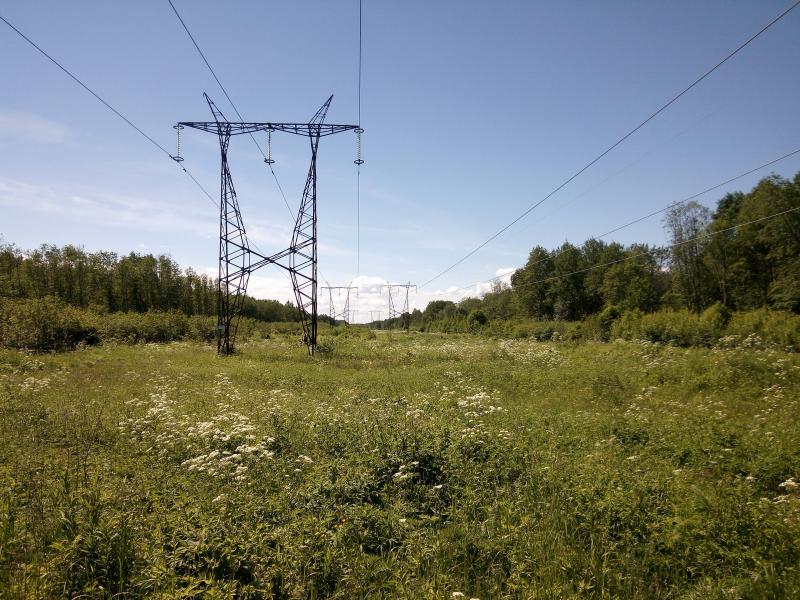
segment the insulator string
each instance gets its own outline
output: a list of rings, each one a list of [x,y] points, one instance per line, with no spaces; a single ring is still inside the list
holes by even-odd
[[[181,156],[181,131],[184,127],[181,125],[175,125],[174,128],[176,131],[176,155],[171,158],[177,162],[181,162],[184,160]]]
[[[269,165],[271,165],[275,163],[272,157],[271,143],[272,131],[271,126],[267,131],[267,157],[265,157],[264,162]]]
[[[360,277],[360,173],[361,165],[365,163],[362,158],[361,136],[364,131],[361,126],[362,98],[362,65],[363,43],[363,29],[362,25],[363,5],[363,0],[359,0],[358,27],[358,91],[357,95],[358,101],[358,126],[355,130],[356,136],[356,156],[354,162],[357,166],[357,273],[356,277]]]
[[[356,134],[356,157],[354,161],[355,164],[360,166],[365,163],[362,159],[362,143],[361,136],[364,131],[360,126],[354,130]]]

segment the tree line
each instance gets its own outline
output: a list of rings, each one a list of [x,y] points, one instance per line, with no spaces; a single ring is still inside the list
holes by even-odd
[[[771,218],[764,218],[800,207],[800,176],[799,172],[792,180],[773,175],[763,179],[748,193],[730,193],[721,198],[713,211],[696,202],[677,203],[667,211],[663,222],[670,243],[663,247],[641,244],[626,245],[591,238],[579,246],[568,242],[553,250],[538,246],[532,249],[525,264],[512,275],[510,286],[497,285],[481,298],[470,297],[457,303],[442,300],[430,302],[423,311],[415,310],[408,318],[412,327],[426,329],[442,323],[469,320],[469,325],[480,325],[491,319],[580,320],[607,309],[613,312],[636,311],[647,313],[667,308],[688,310],[698,313],[716,303],[737,311],[765,308],[800,313],[800,210]],[[384,322],[384,326],[400,326],[402,319]]]
[[[22,251],[13,245],[0,243],[0,297],[19,299],[55,297],[73,306],[92,310],[101,313],[163,311],[177,310],[187,315],[216,315],[216,279],[189,269],[182,270],[178,264],[168,256],[132,253],[121,257],[112,252],[88,252],[79,247],[69,245],[61,248],[51,245],[44,245],[32,251]],[[242,314],[257,320],[272,322],[296,321],[298,317],[296,307],[291,303],[245,297]]]

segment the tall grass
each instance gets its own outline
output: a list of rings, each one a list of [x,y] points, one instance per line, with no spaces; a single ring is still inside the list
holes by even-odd
[[[683,348],[644,341],[570,344],[466,335],[369,334],[352,329],[347,333],[324,332],[329,351],[310,358],[292,334],[243,343],[240,355],[219,359],[207,344],[100,345],[71,353],[37,355],[0,349],[0,594],[10,598],[379,598],[639,598],[793,598],[800,586],[800,428],[796,420],[800,383],[800,356],[773,347]]]
[[[188,316],[178,310],[162,311],[105,313],[76,308],[54,297],[23,300],[0,299],[0,347],[23,349],[38,351],[69,350],[81,345],[91,345],[104,342],[127,343],[161,343],[174,341],[191,340],[210,342],[216,339],[216,316]],[[297,323],[268,323],[244,317],[239,320],[238,336],[240,340],[268,338],[271,333],[299,332],[301,326]]]

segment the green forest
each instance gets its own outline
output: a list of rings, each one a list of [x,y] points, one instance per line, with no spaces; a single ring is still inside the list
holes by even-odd
[[[792,180],[773,175],[763,179],[748,193],[730,193],[720,199],[713,210],[693,201],[674,205],[666,211],[663,221],[670,243],[665,247],[637,244],[625,245],[591,238],[579,246],[568,242],[553,251],[537,245],[532,249],[525,265],[513,274],[510,286],[497,285],[481,298],[468,298],[459,302],[435,301],[405,317],[411,327],[424,330],[455,331],[483,326],[491,321],[517,319],[579,321],[604,312],[611,317],[626,312],[650,313],[661,310],[684,310],[697,314],[717,303],[731,311],[746,311],[765,308],[796,313],[800,310],[800,212],[795,211],[772,218],[765,217],[800,207],[800,176],[799,172]],[[402,318],[379,324],[385,327],[404,325]]]
[[[22,251],[11,244],[0,245],[0,297],[23,299],[54,297],[72,306],[100,313],[163,311],[179,311],[189,315],[216,315],[216,281],[205,274],[199,274],[190,268],[184,270],[169,256],[131,253],[121,257],[111,252],[89,252],[74,246],[56,247],[48,244],[31,251]],[[284,304],[274,300],[262,300],[246,297],[242,311],[243,316],[265,322],[289,322],[298,320],[297,311],[291,303]]]
[[[791,180],[772,175],[763,179],[748,193],[730,193],[721,198],[713,211],[696,202],[677,203],[664,212],[663,223],[670,243],[662,247],[638,243],[628,245],[592,238],[579,246],[568,242],[553,250],[535,246],[525,264],[512,275],[510,285],[495,284],[491,292],[456,302],[437,300],[402,317],[368,324],[372,329],[404,328],[434,332],[480,332],[496,335],[550,339],[554,334],[581,339],[643,339],[687,345],[707,345],[730,333],[724,329],[733,314],[745,315],[759,310],[758,316],[737,317],[736,335],[756,332],[784,347],[800,346],[800,210],[800,172]],[[45,245],[29,252],[4,243],[0,247],[0,332],[4,344],[14,347],[59,348],[100,339],[122,339],[130,341],[168,341],[174,339],[213,339],[216,308],[216,282],[212,277],[182,268],[169,256],[131,253],[122,257],[110,252],[88,252],[78,247]],[[246,297],[242,311],[246,332],[269,332],[257,323],[296,323],[299,317],[294,304]]]

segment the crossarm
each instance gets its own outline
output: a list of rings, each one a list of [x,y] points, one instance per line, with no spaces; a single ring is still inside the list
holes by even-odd
[[[248,134],[260,131],[280,131],[308,137],[326,136],[357,129],[359,125],[331,124],[291,123],[265,123],[243,122],[219,122],[180,122],[178,125],[217,134],[224,133],[230,128],[230,135]]]

